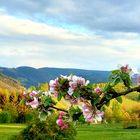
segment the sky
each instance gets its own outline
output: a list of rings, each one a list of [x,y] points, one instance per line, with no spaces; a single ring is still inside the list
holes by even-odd
[[[110,70],[115,69],[119,64],[123,65],[128,64],[134,69],[140,68],[140,0],[68,0],[0,0],[0,67],[10,67],[29,66],[37,68],[45,67],[73,68],[95,70]]]

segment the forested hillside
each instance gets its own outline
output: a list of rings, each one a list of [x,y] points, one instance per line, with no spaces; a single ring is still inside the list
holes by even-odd
[[[48,82],[52,79],[53,79],[60,76],[61,74],[64,75],[68,75],[72,74],[76,75],[81,76],[89,80],[90,80],[91,83],[99,83],[106,82],[108,81],[108,77],[110,73],[109,71],[105,71],[89,70],[75,69],[53,68],[47,68],[47,67],[36,69],[37,68],[27,67],[10,68],[6,68],[0,67],[0,72],[6,75],[15,78],[13,79],[18,79],[24,86],[28,87],[32,85],[33,85],[37,86],[39,83]]]
[[[21,90],[25,88],[19,84],[21,83],[19,81],[7,76],[0,73],[0,89],[6,89],[10,91],[17,90]]]

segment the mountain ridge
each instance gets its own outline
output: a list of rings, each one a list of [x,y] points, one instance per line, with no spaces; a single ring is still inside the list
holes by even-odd
[[[21,90],[25,88],[19,84],[21,83],[17,80],[12,78],[0,73],[0,87],[1,89],[14,90]]]
[[[89,70],[69,68],[54,68],[48,67],[36,68],[25,66],[19,66],[21,67],[13,68],[0,67],[0,73],[2,73],[15,79],[19,80],[24,86],[28,87],[32,85],[36,86],[40,83],[48,82],[53,79],[60,76],[61,75],[68,75],[72,74],[76,75],[81,76],[89,80],[90,80],[91,83],[103,83],[108,81],[108,77],[110,73],[109,71],[93,70]]]

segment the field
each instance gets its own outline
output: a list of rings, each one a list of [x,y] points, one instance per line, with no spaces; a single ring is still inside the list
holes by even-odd
[[[85,126],[80,126],[76,129],[78,130],[77,140],[95,140],[93,139],[98,140],[139,140],[140,138],[140,129],[123,129],[121,125],[120,124],[116,124],[112,125],[113,124],[108,124],[106,125],[101,125]]]
[[[13,137],[15,135],[22,130],[25,126],[26,125],[16,124],[0,124],[0,140],[10,140],[12,135]]]
[[[140,129],[123,129],[120,124],[113,124],[115,125],[109,124],[106,124],[102,125],[84,125],[78,126],[77,129],[78,134],[77,136],[77,140],[110,140],[139,140],[140,136]],[[21,131],[25,126],[26,125],[16,124],[1,124],[0,127],[0,140],[10,140],[10,137],[15,135]]]

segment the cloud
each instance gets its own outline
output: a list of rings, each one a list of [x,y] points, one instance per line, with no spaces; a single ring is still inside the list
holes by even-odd
[[[9,14],[13,14],[23,16],[37,20],[46,22],[50,22],[54,24],[54,21],[56,21],[56,24],[61,24],[59,25],[63,26],[63,24],[69,24],[78,25],[92,31],[123,32],[140,32],[140,20],[139,16],[140,12],[140,2],[137,0],[116,0],[118,1],[110,0],[80,0],[80,3],[79,1],[71,0],[64,1],[60,0],[41,0],[37,1],[31,0],[1,0],[1,2],[0,7],[6,10]]]
[[[47,1],[43,0],[38,1],[28,0],[21,1],[15,0],[5,1],[1,0],[0,20],[0,62],[1,66],[16,67],[22,65],[26,65],[36,67],[42,67],[46,66],[53,67],[68,67],[90,69],[107,69],[107,70],[115,68],[117,64],[129,64],[133,67],[139,67],[140,38],[139,31],[139,20],[135,14],[135,13],[139,12],[138,5],[135,0],[127,3],[125,0],[120,3],[112,0],[98,0],[90,1],[81,0],[79,4],[77,1],[71,0],[64,1],[56,0]],[[134,20],[130,20],[132,15],[133,15]],[[53,22],[52,24],[47,22]],[[85,30],[82,30],[84,26]]]

